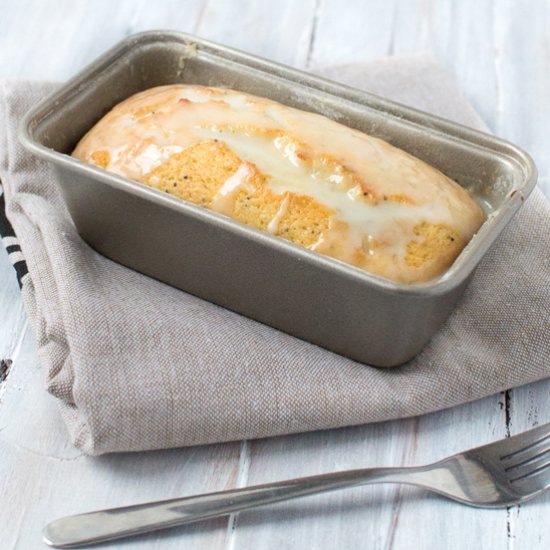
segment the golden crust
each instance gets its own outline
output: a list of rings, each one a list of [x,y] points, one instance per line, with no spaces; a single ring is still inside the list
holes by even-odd
[[[248,178],[249,186],[236,194],[232,208],[231,216],[236,220],[261,230],[268,231],[271,223],[286,201],[285,208],[281,213],[277,226],[271,229],[273,234],[304,246],[310,246],[318,240],[322,232],[327,229],[331,211],[310,197],[291,193],[275,194],[266,183],[269,176],[263,174],[250,162],[251,173]],[[197,204],[210,208],[214,199],[226,181],[236,172],[243,162],[226,144],[209,139],[172,156],[166,161],[148,173],[143,179],[143,183]]]
[[[73,154],[82,160],[128,176],[152,187],[230,216],[238,221],[387,278],[406,283],[421,282],[437,276],[449,267],[484,219],[482,212],[465,190],[433,168],[384,142],[349,129],[320,116],[294,110],[264,99],[224,90],[182,85],[151,89],[130,98],[116,107],[82,139]],[[365,219],[355,223],[357,205],[363,205]],[[348,216],[344,197],[353,203]],[[295,185],[294,177],[303,184],[303,190]],[[311,187],[313,179],[320,188]]]

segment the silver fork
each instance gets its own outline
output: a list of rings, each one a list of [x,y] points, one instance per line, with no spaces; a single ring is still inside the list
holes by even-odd
[[[545,424],[530,431],[452,456],[433,464],[417,467],[360,469],[331,473],[214,493],[148,503],[81,514],[58,519],[48,524],[44,531],[44,541],[52,547],[70,548],[112,540],[207,519],[290,499],[338,489],[373,483],[401,483],[422,487],[464,504],[487,508],[507,507],[531,499],[550,487],[550,424]]]

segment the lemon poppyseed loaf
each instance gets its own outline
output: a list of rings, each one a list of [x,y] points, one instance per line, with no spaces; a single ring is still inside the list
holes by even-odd
[[[79,159],[228,216],[248,225],[389,279],[404,283],[422,282],[443,274],[484,221],[484,214],[478,205],[462,187],[429,165],[381,140],[349,128],[320,115],[291,108],[269,100],[230,90],[190,85],[170,85],[147,90],[123,101],[98,122],[82,139],[72,154]]]

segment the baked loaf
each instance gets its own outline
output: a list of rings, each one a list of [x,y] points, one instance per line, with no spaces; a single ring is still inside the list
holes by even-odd
[[[438,276],[448,268],[483,222],[484,214],[478,205],[462,187],[429,165],[381,140],[349,128],[320,115],[291,108],[269,100],[230,90],[190,85],[170,85],[147,90],[123,101],[97,123],[82,139],[73,153],[74,157],[228,216],[246,224],[391,280],[406,283],[422,282]]]

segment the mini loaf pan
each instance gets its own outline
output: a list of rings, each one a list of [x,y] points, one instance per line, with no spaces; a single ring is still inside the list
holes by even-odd
[[[190,293],[362,363],[383,367],[401,365],[419,352],[449,316],[479,262],[536,184],[536,169],[530,157],[518,147],[497,138],[340,84],[182,33],[157,31],[138,34],[124,40],[31,110],[22,121],[19,138],[28,149],[53,165],[71,217],[84,240],[106,257]],[[429,163],[470,190],[491,214],[445,275],[426,283],[406,285],[386,280],[339,261],[326,257],[136,182],[83,163],[69,156],[79,139],[112,107],[131,95],[148,88],[173,83],[188,83],[231,88],[325,115],[341,123],[383,139]]]

